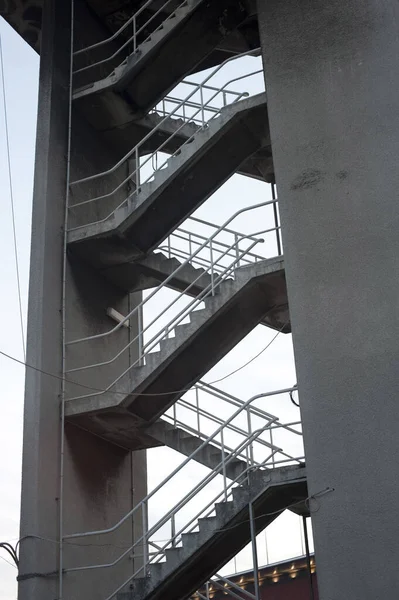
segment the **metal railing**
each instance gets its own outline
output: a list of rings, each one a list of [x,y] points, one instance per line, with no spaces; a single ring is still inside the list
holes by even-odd
[[[233,258],[237,259],[237,267],[244,266],[262,261],[266,258],[268,248],[263,244],[261,248],[265,251],[260,254],[246,251],[250,241],[244,233],[227,228],[222,229],[223,240],[214,240],[211,248],[208,244],[198,255],[194,256],[195,250],[203,244],[209,237],[209,231],[213,232],[219,227],[208,221],[194,217],[189,217],[185,222],[183,227],[176,228],[157,249],[165,254],[169,258],[186,259],[190,256],[190,264],[199,268],[208,269],[217,257],[221,259],[215,268],[219,273],[225,266],[227,261]],[[277,249],[277,254],[281,254],[278,252],[280,241],[280,225],[275,222],[273,227],[251,234],[251,237],[264,236],[272,232],[276,233]],[[208,236],[199,232],[199,227],[208,232]]]
[[[139,515],[143,520],[143,534],[126,549],[112,562],[91,565],[73,566],[65,568],[64,573],[97,569],[112,568],[123,560],[139,556],[143,558],[143,564],[137,569],[115,590],[105,600],[110,600],[136,577],[141,574],[145,576],[148,572],[149,565],[164,560],[166,550],[178,546],[181,542],[183,534],[190,533],[197,529],[199,520],[211,516],[215,510],[215,503],[227,501],[231,498],[233,489],[242,483],[254,468],[268,469],[285,464],[300,464],[304,459],[303,455],[290,456],[277,446],[264,440],[262,445],[263,453],[258,460],[253,459],[255,454],[253,447],[268,431],[270,427],[286,428],[275,415],[262,411],[262,421],[257,423],[257,428],[251,432],[249,423],[244,441],[240,441],[232,450],[224,445],[224,434],[237,418],[251,414],[250,407],[256,400],[289,393],[297,388],[287,388],[257,395],[242,403],[236,411],[210,435],[203,441],[201,445],[152,491],[113,526],[102,530],[75,533],[64,536],[65,540],[110,534],[118,529],[131,518]],[[218,465],[197,483],[171,508],[153,525],[148,527],[147,523],[149,504],[160,493],[165,503],[165,487],[176,477],[182,474],[184,468],[200,453],[208,446],[215,444],[215,440],[219,441],[221,449],[221,460]],[[243,470],[234,480],[227,481],[226,467],[238,457],[244,461]],[[199,511],[197,509],[199,494],[208,491],[206,503]],[[156,535],[165,538],[165,525],[169,532],[165,542],[156,542]],[[187,507],[191,500],[195,500],[188,515]],[[153,552],[148,552],[151,545]],[[288,431],[293,431],[290,425]]]
[[[228,86],[237,81],[259,76],[260,90],[264,90],[263,70],[259,69],[230,80],[218,88],[206,85],[214,77],[219,74],[222,69],[231,62],[247,56],[254,56],[258,55],[258,50],[246,52],[242,55],[228,58],[218,66],[199,84],[188,83],[193,89],[185,98],[179,101],[171,111],[146,135],[137,144],[109,169],[93,175],[71,182],[70,186],[74,191],[75,203],[69,206],[69,211],[73,210],[75,219],[77,209],[115,197],[116,193],[121,193],[124,198],[103,217],[94,221],[90,221],[71,227],[69,231],[78,230],[90,224],[96,224],[105,222],[109,219],[120,209],[126,205],[131,205],[143,186],[153,180],[158,172],[168,167],[170,161],[188,145],[201,130],[208,127],[209,123],[219,116],[229,104],[225,104],[229,99],[231,105],[249,94],[245,92],[240,93],[236,92],[229,93]],[[112,189],[100,195],[79,200],[79,191],[81,187],[94,181],[115,175],[122,167],[126,167],[128,175],[125,170],[119,183],[111,183]],[[155,141],[156,149],[145,156],[143,156],[151,138],[155,139],[164,125],[172,118],[181,118],[182,122],[177,128],[160,143]],[[186,114],[187,109],[190,108],[189,120],[196,122],[200,125],[192,134],[179,143],[178,139],[179,135],[184,138],[184,130],[188,117],[182,118],[182,114]],[[173,153],[164,160],[164,154],[168,153],[172,140],[174,145]],[[211,90],[211,96],[206,98],[206,90]],[[218,97],[223,100],[216,106],[215,101]],[[134,187],[133,191],[125,189],[130,185]],[[91,192],[86,189],[86,194]],[[134,164],[132,169],[132,160]]]
[[[249,96],[248,92],[240,92],[227,89],[228,86],[242,79],[242,77],[231,79],[222,88],[202,84],[200,88],[198,83],[187,80],[183,80],[178,86],[179,97],[169,95],[162,99],[150,112],[166,117],[173,113],[173,118],[177,119],[181,119],[186,123],[192,123],[202,127],[208,120],[219,112],[222,108]],[[197,102],[195,96],[181,105],[181,96],[186,85],[190,91],[195,87],[199,97]],[[208,100],[207,95],[212,98],[212,105]],[[256,71],[252,75],[256,75],[260,72]],[[178,107],[176,113],[173,109]],[[213,94],[217,92],[216,96]]]
[[[248,405],[242,419],[235,422],[226,423],[226,419],[233,410],[243,406],[245,401],[201,380],[190,392],[175,402],[171,408],[163,415],[162,420],[182,429],[203,440],[207,439],[214,427],[226,425],[223,440],[224,449],[232,453],[234,443],[246,438],[261,424],[262,420],[269,418],[269,413],[258,407],[252,405]],[[277,435],[283,426],[284,431],[302,438],[301,421],[297,420],[282,425],[278,420],[268,426],[268,445],[274,446]],[[245,461],[257,459],[258,451],[262,450],[261,446],[267,443],[259,437],[257,441],[249,450],[253,454],[238,455]],[[222,445],[215,439],[212,444],[222,449]],[[281,454],[289,459],[290,455],[281,450]],[[273,456],[272,461],[274,467],[276,464]]]
[[[74,58],[80,56],[89,54],[117,40],[122,36],[122,44],[108,56],[90,64],[84,66],[73,71],[74,75],[114,61],[123,53],[122,65],[126,58],[126,54],[130,55],[138,51],[139,47],[158,31],[162,29],[166,23],[173,17],[173,13],[188,2],[184,0],[178,4],[169,15],[164,18],[161,23],[157,26],[146,36],[146,30],[159,17],[163,15],[165,10],[176,2],[176,0],[164,0],[159,8],[159,0],[147,0],[115,33],[106,39],[74,52]],[[146,19],[145,12],[150,10],[154,7],[154,12]]]
[[[152,300],[168,287],[172,279],[176,278],[186,266],[192,264],[206,248],[209,252],[209,264],[181,292],[176,294],[175,298],[145,326],[140,323],[139,332],[119,351],[107,360],[100,362],[86,364],[66,370],[67,374],[84,371],[90,369],[98,369],[114,362],[130,349],[133,344],[138,344],[138,357],[133,361],[102,391],[97,391],[67,399],[74,400],[103,395],[108,392],[135,367],[146,364],[147,357],[157,348],[162,341],[168,339],[177,326],[189,318],[194,311],[200,309],[205,299],[218,293],[222,283],[228,279],[236,279],[238,265],[249,258],[254,247],[263,242],[263,238],[246,235],[236,239],[215,257],[213,249],[217,236],[227,228],[234,219],[245,212],[252,211],[273,205],[278,200],[272,200],[244,208],[238,211],[221,226],[217,227],[212,235],[208,238],[185,260],[156,288],[139,304],[134,308],[114,327],[107,332],[70,341],[66,344],[69,348],[77,344],[91,343],[95,340],[104,340],[109,336],[118,331],[133,317],[140,318],[148,304]],[[191,299],[180,311],[178,303],[182,300],[186,301],[188,293],[205,274],[209,274],[209,282],[198,295]],[[241,243],[244,238],[248,242],[244,249],[240,248],[237,254],[237,245]],[[230,253],[230,259],[218,270],[221,263]],[[274,235],[276,227],[269,230]],[[162,323],[159,330],[156,326]],[[272,255],[277,256],[277,250]]]

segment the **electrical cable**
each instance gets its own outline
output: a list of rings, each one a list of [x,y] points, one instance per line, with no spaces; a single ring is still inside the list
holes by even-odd
[[[10,544],[6,542],[1,542],[0,544],[0,548],[4,549],[11,557],[13,560],[16,566],[18,567],[19,563],[16,551],[11,544]]]
[[[21,333],[24,360],[26,360],[25,335],[24,330],[21,290],[19,267],[16,227],[14,201],[11,162],[10,144],[9,139],[8,120],[5,79],[4,69],[3,50],[1,34],[0,35],[0,60],[1,70],[2,90],[4,111],[5,131],[6,148],[7,152],[8,172],[11,206],[14,249],[17,284]]]
[[[298,408],[300,408],[300,404],[295,401],[293,397],[293,391],[291,391],[290,393],[289,391],[289,396],[292,403]],[[297,388],[297,384],[296,384],[292,387]]]
[[[1,559],[5,562],[11,566],[15,568],[17,568],[15,564],[11,562],[2,556],[0,554],[0,559]]]
[[[124,395],[132,397],[137,396],[147,396],[151,397],[166,396],[176,393],[184,393],[190,391],[192,388],[183,389],[166,392],[152,393],[139,393],[135,394],[130,392],[126,392],[122,391],[118,392],[114,392],[110,390],[106,390],[86,385],[43,370],[18,359],[0,350],[0,354],[6,358],[20,364],[25,367],[41,373],[45,375],[70,384],[76,385],[88,390],[97,392],[114,394],[119,395]],[[230,377],[250,364],[271,346],[286,325],[286,322],[272,339],[262,350],[243,365],[219,379],[207,383],[210,385],[217,383]]]

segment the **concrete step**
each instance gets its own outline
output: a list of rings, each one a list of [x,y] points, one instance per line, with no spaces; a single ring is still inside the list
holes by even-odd
[[[249,502],[253,505],[255,530],[258,534],[283,512],[285,508],[304,501],[308,497],[305,466],[293,466],[273,470],[267,473],[260,471],[253,472],[244,494],[235,493],[234,502],[220,502],[215,505],[216,516],[198,520],[199,532],[183,534],[181,547],[166,551],[166,561],[154,575],[150,566],[150,577],[133,579],[129,591],[118,595],[118,600],[159,600],[168,596],[176,600],[182,600],[188,597],[203,585],[206,581],[250,542],[249,511]]]
[[[137,193],[133,191],[128,201],[121,205],[120,199],[112,197],[106,201],[95,202],[72,208],[70,215],[71,227],[68,237],[70,251],[78,253],[85,260],[100,268],[120,263],[120,257],[125,251],[133,259],[148,253],[154,249],[232,175],[248,157],[270,144],[265,94],[260,94],[224,108],[218,118],[211,121],[208,127],[198,132],[191,143],[183,146],[179,154],[169,159],[167,166],[156,172],[151,180],[141,185]],[[74,193],[71,205],[90,198],[90,185],[85,192]]]
[[[119,264],[110,266],[102,270],[105,277],[118,287],[128,292],[139,291],[156,287],[176,271],[181,262],[175,258],[170,260],[163,254],[158,251],[136,261],[122,260]],[[168,281],[167,286],[179,292],[183,292],[192,297],[196,297],[211,285],[211,276],[201,268],[197,268],[187,263]],[[281,324],[271,322],[268,315],[261,323],[274,329],[279,329]]]
[[[130,369],[109,392],[96,396],[66,401],[66,417],[107,439],[126,447],[131,445],[132,431],[136,433],[139,421],[143,425],[155,422],[181,395],[181,390],[187,390],[195,383],[263,319],[270,318],[282,328],[289,321],[284,276],[281,260],[274,259],[238,269],[235,280],[223,282],[220,286],[218,296],[204,298],[204,309],[191,313],[188,324],[175,327],[175,336],[162,340],[160,350],[146,356],[146,365]],[[115,412],[119,416],[115,422]]]
[[[162,444],[179,452],[188,457],[196,450],[203,445],[204,440],[194,434],[187,431],[179,427],[175,427],[163,419],[159,419],[157,422],[151,425],[145,430],[147,435],[152,437]],[[199,463],[213,470],[219,467],[219,471],[222,472],[220,465],[223,459],[221,449],[210,442],[195,455],[194,460]],[[233,458],[226,465],[226,475],[229,479],[234,480],[247,469],[246,462],[238,458]],[[225,457],[228,461],[229,456],[227,453]]]
[[[123,121],[126,114],[137,115],[144,114],[160,100],[213,51],[234,30],[251,15],[252,9],[246,1],[220,0],[211,3],[205,0],[188,0],[174,12],[174,18],[170,18],[129,56],[108,77],[74,90],[74,102],[94,127],[101,118]],[[115,102],[113,96],[117,98]]]

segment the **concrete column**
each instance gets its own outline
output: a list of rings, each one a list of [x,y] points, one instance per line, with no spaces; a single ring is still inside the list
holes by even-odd
[[[397,516],[399,492],[399,309],[399,168],[399,102],[398,69],[399,43],[399,6],[396,0],[258,0],[259,17],[274,162],[280,205],[288,291],[303,422],[310,495],[329,487],[335,490],[311,502],[320,595],[321,600],[396,598],[399,593],[399,522]]]
[[[60,539],[60,446],[64,435],[64,461],[63,526],[65,534],[110,528],[146,495],[146,465],[144,452],[131,452],[101,439],[70,423],[61,429],[62,321],[63,234],[66,192],[70,47],[70,1],[47,0],[44,5],[41,53],[41,62],[32,235],[27,362],[42,371],[27,369],[26,378],[22,489],[19,600],[60,600],[58,575]],[[66,339],[71,340],[110,329],[113,325],[106,312],[109,305],[126,313],[137,298],[110,284],[101,275],[75,257],[68,257],[66,273]],[[136,518],[129,520],[112,535],[78,539],[64,543],[64,569],[113,562],[141,535],[142,524],[140,511]],[[112,592],[140,566],[141,558],[128,555],[113,568],[64,573],[63,599],[101,600]],[[86,175],[113,158],[110,150],[97,142],[96,132],[74,115],[72,122],[72,157],[71,172]],[[102,389],[129,364],[129,355],[105,372],[91,372],[84,381],[86,385]],[[108,353],[118,349],[130,339],[131,332],[125,328],[107,346]],[[104,353],[104,343],[84,348],[87,356],[99,363]],[[80,358],[67,348],[67,369]],[[67,397],[76,387],[81,394],[82,388],[67,384]],[[131,348],[130,360],[135,357],[136,348]],[[138,323],[132,321],[131,326],[134,332]]]

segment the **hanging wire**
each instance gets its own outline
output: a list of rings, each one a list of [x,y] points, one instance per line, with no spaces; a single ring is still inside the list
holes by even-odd
[[[26,359],[25,339],[23,315],[20,279],[18,254],[16,230],[13,187],[9,138],[7,105],[6,96],[6,91],[4,69],[3,50],[1,34],[0,32],[0,56],[1,72],[2,90],[4,113],[6,146],[7,154],[8,172],[10,195],[11,204],[12,222],[13,233],[14,253],[16,272],[18,294],[19,310],[22,343],[24,362]]]

